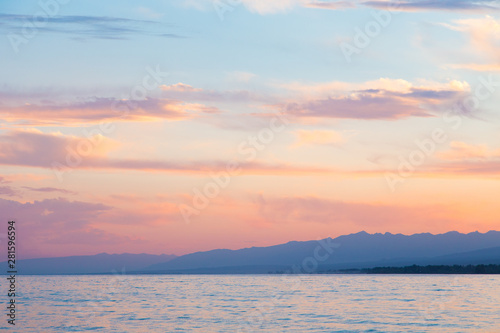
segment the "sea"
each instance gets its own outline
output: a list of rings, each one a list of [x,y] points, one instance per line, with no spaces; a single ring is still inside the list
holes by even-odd
[[[39,276],[16,276],[16,313],[15,326],[7,323],[8,280],[1,278],[0,288],[3,301],[0,329],[15,332],[253,332],[500,332],[500,276],[492,275],[262,275],[134,275],[113,274],[107,275]]]

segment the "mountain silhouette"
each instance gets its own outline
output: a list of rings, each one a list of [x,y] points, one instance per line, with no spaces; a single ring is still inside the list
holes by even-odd
[[[173,255],[125,254],[109,254],[103,253],[91,256],[78,256],[54,258],[31,259],[17,261],[18,274],[107,274],[115,272],[120,273],[177,274],[226,274],[283,272],[298,273],[308,273],[389,266],[399,267],[413,265],[461,265],[500,264],[500,231],[491,231],[484,233],[475,232],[464,234],[455,231],[435,235],[428,233],[409,235],[385,233],[370,234],[364,231],[353,234],[319,240],[305,241],[293,241],[283,244],[265,247],[253,247],[236,250],[220,249],[189,254],[177,257]],[[7,265],[4,261],[0,266],[1,271],[7,272]]]
[[[315,241],[291,242],[284,244],[266,247],[255,247],[236,250],[216,250],[194,253],[178,257],[168,262],[151,265],[144,271],[149,272],[218,271],[230,272],[232,267],[240,271],[245,271],[244,267],[254,267],[248,271],[254,270],[259,266],[282,268],[302,265],[309,266],[316,265],[320,268],[360,268],[391,264],[400,265],[446,263],[463,262],[469,264],[480,263],[500,259],[499,253],[491,249],[500,246],[500,231],[491,231],[484,233],[475,232],[466,234],[453,231],[447,233],[435,235],[428,233],[410,235],[382,233],[371,234],[363,232]],[[465,253],[479,250],[485,251],[474,253]]]
[[[102,253],[96,255],[59,257],[53,258],[44,258],[20,260],[16,260],[16,268],[19,274],[73,274],[110,273],[119,273],[121,274],[143,269],[153,264],[162,262],[164,263],[177,257],[173,255],[127,254],[112,254]],[[7,262],[0,262],[0,268],[3,272],[7,272]]]

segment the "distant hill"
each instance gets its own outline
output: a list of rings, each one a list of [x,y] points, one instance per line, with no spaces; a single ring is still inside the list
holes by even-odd
[[[238,250],[215,250],[184,255],[165,263],[158,263],[146,268],[143,272],[160,273],[196,273],[229,272],[254,272],[281,270],[285,267],[301,266],[305,261],[306,265],[317,251],[320,259],[315,261],[318,265],[317,270],[333,269],[366,268],[381,266],[401,266],[417,264],[421,265],[438,264],[476,264],[497,263],[500,259],[498,248],[500,244],[500,231],[490,231],[486,233],[475,232],[467,234],[455,232],[435,235],[428,233],[409,235],[385,233],[370,234],[363,232],[338,237],[334,239],[328,238],[320,241],[290,242],[284,244],[267,247],[255,247]],[[332,253],[325,257],[326,251],[318,244],[336,244],[331,247]]]
[[[293,241],[283,244],[266,247],[255,247],[236,250],[220,249],[189,254],[177,257],[173,255],[119,254],[112,255],[103,253],[96,255],[22,260],[17,262],[18,274],[82,274],[122,272],[129,273],[168,274],[252,274],[275,273],[310,273],[336,271],[344,269],[358,269],[380,267],[399,267],[415,265],[425,266],[430,265],[477,265],[500,264],[500,231],[490,231],[486,233],[475,232],[466,234],[451,232],[435,235],[428,233],[408,235],[385,233],[370,234],[363,232],[315,241]],[[6,262],[0,264],[0,272],[6,272]]]
[[[437,265],[419,266],[415,265],[402,267],[383,267],[367,268],[359,270],[341,270],[334,273],[378,274],[500,274],[500,265],[491,264],[485,265],[480,264],[478,265]]]
[[[459,265],[480,264],[493,264],[500,265],[500,246],[496,247],[466,252],[458,253],[437,257],[429,261],[435,264]]]
[[[127,254],[111,254],[101,253],[101,254],[85,256],[76,256],[19,260],[16,263],[16,267],[19,274],[81,274],[104,273],[126,273],[143,269],[151,265],[158,263],[164,263],[177,257],[173,255]],[[0,262],[0,272],[7,272],[7,262]]]

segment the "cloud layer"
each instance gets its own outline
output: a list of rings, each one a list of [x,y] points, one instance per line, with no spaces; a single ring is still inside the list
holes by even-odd
[[[102,39],[113,40],[128,39],[137,36],[152,36],[166,38],[181,38],[181,35],[172,32],[173,28],[172,25],[151,21],[112,17],[84,16],[45,16],[44,20],[36,21],[37,24],[36,31],[47,33],[55,33],[68,35],[75,39],[85,40],[86,39]],[[0,26],[0,30],[12,34],[25,35],[25,22],[31,22],[34,20],[33,16],[9,14],[0,13],[0,19],[2,23]]]

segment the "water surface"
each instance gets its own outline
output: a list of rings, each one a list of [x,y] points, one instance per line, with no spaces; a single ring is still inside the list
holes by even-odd
[[[76,331],[121,332],[356,332],[500,332],[500,276],[478,275],[296,275],[292,276],[264,275],[117,275],[84,276],[17,276],[18,301],[16,332],[67,332]],[[6,279],[1,279],[0,286],[6,302]],[[7,326],[6,316],[2,313],[2,330]]]

